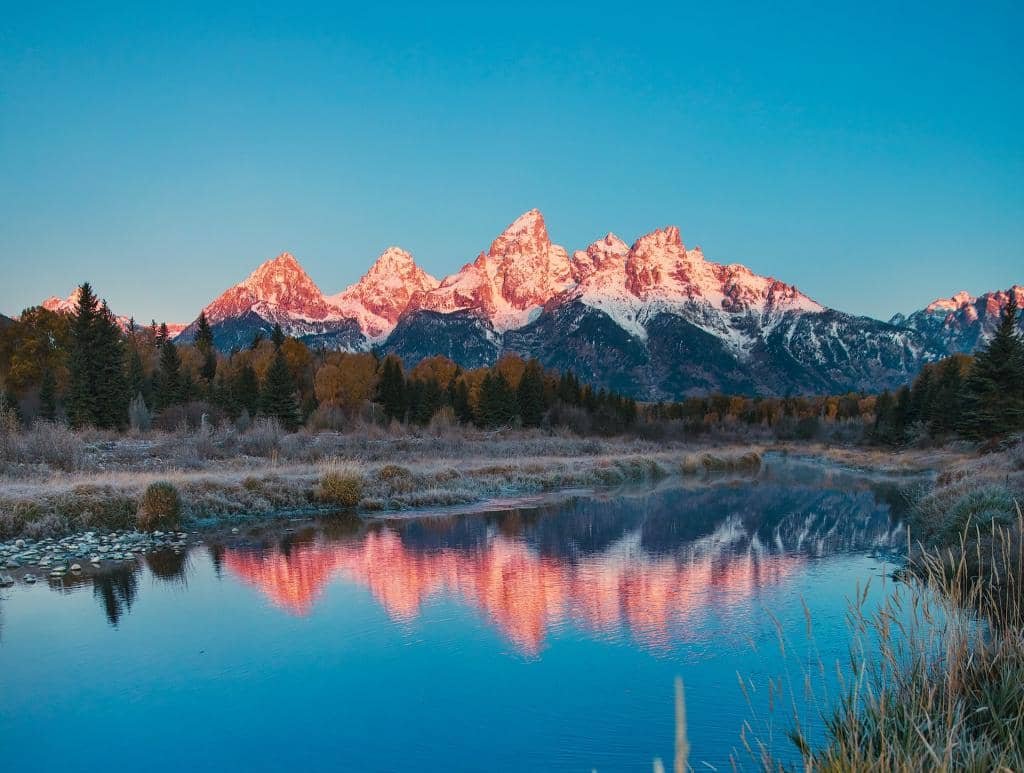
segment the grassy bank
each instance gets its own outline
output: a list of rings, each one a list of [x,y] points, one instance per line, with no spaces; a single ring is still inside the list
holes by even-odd
[[[791,732],[807,770],[840,771],[1011,771],[1024,770],[1024,558],[1021,545],[1024,522],[1019,503],[1024,499],[1024,445],[1018,444],[1001,453],[953,459],[934,482],[908,494],[914,499],[910,523],[911,544],[904,587],[873,612],[865,611],[865,593],[852,604],[850,619],[856,639],[851,654],[852,675],[844,681],[839,705],[823,715],[827,741],[815,749],[798,723]],[[781,769],[764,746],[747,746],[765,769]],[[807,672],[807,685],[820,681],[821,663],[817,673]]]
[[[242,433],[231,430],[121,437],[72,432],[59,426],[39,425],[9,440],[0,461],[0,538],[53,536],[91,529],[125,530],[153,523],[199,524],[225,519],[345,509],[363,513],[472,503],[493,497],[580,487],[611,486],[686,473],[757,470],[761,462],[757,449],[728,447],[697,453],[687,447],[634,440],[599,440],[532,432],[496,434],[473,431],[392,435],[384,431],[351,433],[283,433],[271,424]],[[152,502],[173,501],[173,518],[155,514]]]

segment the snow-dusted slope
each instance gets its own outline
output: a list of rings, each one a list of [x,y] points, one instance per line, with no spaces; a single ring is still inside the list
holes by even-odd
[[[411,299],[409,309],[448,313],[456,311],[472,311],[488,319],[495,330],[503,331],[520,327],[536,316],[544,304],[557,294],[574,285],[573,266],[565,249],[551,243],[542,214],[534,208],[520,216],[495,239],[487,252],[481,252],[474,261],[465,265],[459,272],[446,278],[434,289],[417,293]]]
[[[707,261],[699,247],[688,251],[682,242],[678,228],[672,226],[641,236],[630,249],[612,233],[575,255],[580,283],[562,296],[561,303],[575,300],[607,314],[624,329],[643,340],[647,337],[646,323],[658,315],[666,313],[682,316],[713,335],[721,338],[739,354],[753,345],[749,321],[755,318],[761,327],[771,327],[787,312],[821,312],[825,308],[791,286],[771,278],[755,274],[741,264],[723,265]]]
[[[415,262],[411,254],[399,247],[388,247],[378,258],[370,269],[359,281],[334,296],[327,297],[326,301],[342,315],[356,320],[369,339],[378,339],[390,332],[408,306],[411,298],[418,293],[426,293],[438,287],[439,281],[421,269]]]

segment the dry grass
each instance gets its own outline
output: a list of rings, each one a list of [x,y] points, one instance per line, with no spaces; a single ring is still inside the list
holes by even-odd
[[[1016,562],[1010,594],[976,573],[964,557],[951,567],[942,553],[922,553],[915,562],[917,580],[908,599],[895,595],[877,612],[866,615],[863,604],[855,605],[852,616],[858,643],[853,652],[854,674],[847,684],[838,708],[825,718],[828,740],[822,748],[813,750],[799,725],[791,733],[808,770],[839,771],[885,771],[1024,770],[1024,633],[1021,628],[1021,561],[1019,522],[1012,530],[995,528],[994,537],[1004,556]]]
[[[814,706],[833,706],[821,713],[826,735],[824,743],[815,749],[807,729],[796,719],[790,734],[808,770],[837,771],[1009,771],[1024,770],[1024,517],[1014,498],[1021,488],[1024,457],[1016,447],[1003,454],[958,460],[927,489],[915,493],[911,520],[914,545],[909,555],[903,591],[891,594],[877,611],[868,612],[866,588],[851,605],[850,619],[855,641],[850,655],[851,674],[841,678],[841,696],[835,705],[816,692],[824,689],[826,668],[820,661],[805,674],[806,699]],[[783,769],[766,744],[745,738],[745,750],[765,770]],[[794,718],[801,715],[795,698],[790,698]]]
[[[758,451],[745,450],[739,451],[726,451],[706,452],[686,454],[680,464],[681,472],[686,475],[693,475],[701,473],[744,472],[751,473],[758,471],[762,464],[762,454]]]
[[[354,508],[358,506],[363,495],[365,477],[362,468],[352,463],[335,459],[322,463],[320,468],[321,472],[318,491],[318,498],[324,502],[346,508]]]
[[[146,488],[140,500],[136,518],[137,526],[141,531],[170,530],[177,530],[180,526],[182,506],[180,495],[174,485],[165,481],[150,483]]]
[[[14,480],[0,480],[0,539],[35,531],[41,537],[92,528],[124,528],[133,525],[138,504],[148,486],[159,481],[169,483],[179,492],[182,512],[197,524],[226,517],[255,517],[321,510],[336,506],[353,507],[368,512],[466,504],[497,496],[550,491],[566,488],[615,485],[659,478],[678,466],[678,452],[666,451],[640,454],[623,452],[588,456],[490,456],[445,457],[411,460],[403,447],[410,439],[398,438],[395,455],[407,460],[403,464],[367,462],[357,457],[333,457],[312,462],[234,460],[201,468],[165,468],[87,472]]]

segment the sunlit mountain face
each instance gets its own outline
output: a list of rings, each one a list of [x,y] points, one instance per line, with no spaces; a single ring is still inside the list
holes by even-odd
[[[768,587],[781,585],[816,558],[840,552],[895,548],[903,542],[903,532],[877,488],[851,487],[847,481],[833,489],[767,480],[726,482],[694,489],[677,488],[612,499],[582,498],[551,506],[491,513],[377,521],[340,536],[316,530],[290,537],[280,544],[225,548],[221,561],[230,574],[258,588],[276,606],[293,615],[309,615],[332,582],[351,583],[366,588],[395,622],[412,623],[431,599],[451,599],[475,609],[521,653],[535,656],[554,632],[569,625],[610,638],[627,637],[655,650],[701,634],[686,622],[711,606],[725,614]]]

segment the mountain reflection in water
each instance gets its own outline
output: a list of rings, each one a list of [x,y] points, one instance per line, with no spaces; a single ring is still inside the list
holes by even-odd
[[[290,535],[283,543],[224,548],[222,561],[229,573],[260,589],[273,604],[294,615],[309,615],[326,586],[336,579],[366,587],[394,621],[412,622],[430,597],[450,596],[477,609],[524,655],[540,653],[549,631],[568,622],[607,636],[627,634],[645,646],[659,648],[698,633],[685,625],[689,615],[711,604],[723,610],[770,585],[780,583],[807,562],[832,553],[871,549],[889,549],[902,543],[902,529],[892,521],[889,505],[870,489],[824,490],[770,482],[745,481],[694,489],[675,488],[615,498],[579,497],[560,504],[475,515],[453,515],[377,521],[342,536],[314,528]]]
[[[725,613],[765,588],[782,583],[812,560],[840,553],[901,548],[906,536],[893,510],[899,501],[896,488],[850,474],[783,464],[752,479],[670,484],[651,490],[577,496],[556,502],[481,513],[419,515],[363,521],[350,515],[283,531],[258,526],[247,535],[183,553],[164,551],[148,554],[142,563],[115,568],[90,577],[68,577],[51,587],[68,592],[89,583],[109,622],[116,627],[140,593],[139,572],[147,571],[156,582],[185,583],[194,560],[203,560],[204,551],[221,580],[237,579],[258,589],[273,605],[291,615],[308,616],[332,581],[365,587],[393,621],[411,623],[431,598],[451,598],[478,611],[523,655],[539,654],[551,632],[568,623],[607,638],[627,637],[653,650],[700,636],[700,628],[686,626],[687,618],[711,605]]]

